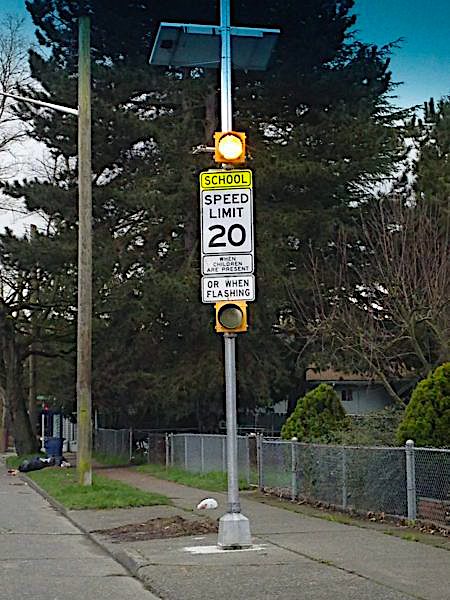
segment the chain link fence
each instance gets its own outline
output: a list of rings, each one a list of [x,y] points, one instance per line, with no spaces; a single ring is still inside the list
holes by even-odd
[[[190,434],[169,434],[168,439],[170,446],[170,465],[179,467],[191,472],[200,473],[205,473],[215,471],[225,472],[227,469],[227,454],[226,435]],[[251,483],[250,464],[249,436],[237,436],[238,462],[238,468],[240,477],[245,478],[248,483]]]
[[[450,450],[431,449],[423,448],[418,448],[414,450],[415,464],[415,476],[414,480],[415,486],[414,493],[418,518],[431,521],[437,523],[444,523],[450,528]]]
[[[117,457],[123,459],[125,463],[130,460],[131,456],[130,435],[130,430],[123,429],[119,430],[101,429],[97,429],[94,431],[93,444],[94,451],[100,454]]]
[[[96,429],[94,432],[94,451],[102,455],[109,456],[113,456],[120,459],[125,463],[142,463],[167,464],[167,458],[166,454],[168,451],[167,434],[158,432],[158,433],[147,430],[125,429],[116,430],[110,429]]]
[[[374,447],[319,445],[265,438],[260,435],[238,436],[238,467],[240,477],[263,490],[272,492],[297,500],[325,503],[344,510],[382,513],[413,519],[418,518],[450,527],[450,449],[415,448],[411,442],[404,447]],[[123,457],[127,462],[146,462],[178,467],[194,473],[205,473],[213,471],[227,471],[226,435],[189,434],[168,434],[139,430],[108,430],[100,429],[95,432],[95,450],[99,453]]]
[[[262,479],[260,487],[264,489],[272,489],[281,495],[289,496],[293,499],[301,499],[311,502],[323,502],[345,510],[384,512],[396,515],[406,515],[406,485],[405,448],[357,447],[307,444],[285,441],[262,440],[261,447]]]

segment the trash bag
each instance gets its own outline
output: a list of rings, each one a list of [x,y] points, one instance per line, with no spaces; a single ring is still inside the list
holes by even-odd
[[[29,459],[24,460],[19,467],[19,472],[28,472],[42,469],[46,467],[54,464],[54,460],[45,459],[41,459],[38,455],[35,458]]]

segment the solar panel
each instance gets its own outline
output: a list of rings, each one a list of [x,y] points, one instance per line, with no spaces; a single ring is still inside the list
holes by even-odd
[[[215,68],[220,67],[221,49],[221,30],[219,26],[172,23],[162,22],[159,28],[149,61],[150,64],[177,67],[192,67]],[[280,29],[265,29],[238,27],[231,27],[231,50],[232,68],[246,70],[265,70],[270,60]]]

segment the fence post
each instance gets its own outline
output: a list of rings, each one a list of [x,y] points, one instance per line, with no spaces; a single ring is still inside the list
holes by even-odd
[[[204,473],[205,466],[204,463],[204,443],[203,434],[200,434],[200,443],[201,461],[201,473]]]
[[[170,445],[170,437],[168,433],[166,433],[165,436],[165,467],[168,468],[170,463],[170,448],[169,443]]]
[[[347,498],[348,494],[347,489],[347,455],[345,447],[341,447],[342,461],[342,507],[345,511],[347,508]]]
[[[188,470],[188,443],[187,441],[188,437],[185,433],[184,438],[184,467],[187,472]]]
[[[247,483],[250,487],[251,480],[251,476],[250,457],[250,448],[249,437],[248,434],[245,440],[246,442],[245,446],[246,448],[246,465],[247,479]]]
[[[406,459],[406,469],[407,491],[407,515],[409,520],[416,520],[416,494],[415,471],[415,463],[414,444],[413,440],[407,440],[405,445]]]
[[[226,451],[226,436],[223,436],[222,439],[222,472],[227,472],[227,468]]]
[[[263,438],[262,434],[257,434],[257,459],[258,481],[258,487],[260,491],[263,491],[264,486],[263,477]]]
[[[133,430],[130,426],[129,431],[129,462],[131,463],[133,455]]]
[[[151,461],[150,458],[150,442],[151,444],[150,437],[150,432],[148,432],[147,437],[147,462],[149,465]]]
[[[293,437],[291,441],[291,500],[294,501],[296,500],[298,494],[297,483],[297,448],[296,446],[297,438]]]
[[[174,445],[173,438],[174,440],[174,435],[172,432],[170,435],[170,466],[173,467],[174,465]]]

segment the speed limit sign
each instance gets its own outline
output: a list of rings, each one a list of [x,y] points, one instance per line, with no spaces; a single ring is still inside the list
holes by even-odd
[[[248,189],[234,189],[230,190],[219,190],[202,192],[202,251],[204,255],[215,254],[248,253],[253,252],[252,191]]]
[[[225,171],[207,171],[200,174],[201,203],[201,234],[202,274],[206,276],[219,275],[250,274],[254,272],[254,238],[252,172],[248,170],[239,170]]]

